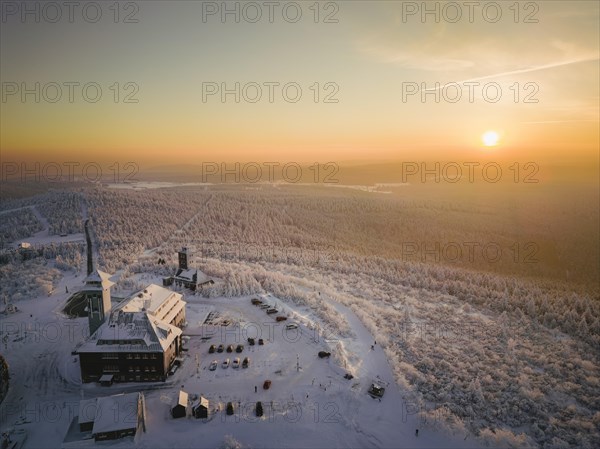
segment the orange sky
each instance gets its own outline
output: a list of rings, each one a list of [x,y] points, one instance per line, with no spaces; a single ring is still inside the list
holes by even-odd
[[[539,11],[527,10],[523,1],[517,23],[508,3],[503,2],[502,19],[494,23],[482,16],[483,11],[475,8],[472,24],[465,6],[462,19],[452,24],[440,9],[439,24],[432,15],[407,14],[405,2],[339,2],[336,10],[321,9],[317,24],[309,3],[302,3],[302,19],[292,24],[275,11],[272,24],[266,19],[251,24],[241,15],[239,24],[230,16],[224,23],[218,15],[203,17],[202,2],[139,2],[135,23],[115,23],[107,7],[102,20],[91,24],[76,14],[73,22],[48,23],[42,12],[40,23],[15,16],[3,16],[0,44],[2,88],[0,146],[2,160],[132,160],[141,165],[188,162],[269,160],[310,162],[314,161],[383,160],[422,157],[426,159],[484,157],[531,159],[543,161],[597,161],[599,125],[598,2],[539,2]],[[97,102],[86,101],[82,85],[93,82],[103,90]],[[498,147],[483,148],[480,136],[489,129],[501,135]],[[226,96],[221,98],[222,87],[238,92]],[[74,84],[72,102],[68,100],[70,82]],[[302,94],[298,101],[292,101],[299,86]],[[338,23],[323,23],[327,15]],[[58,87],[63,95],[54,103]],[[23,88],[34,90],[22,98]],[[93,85],[86,93],[96,95]],[[255,103],[259,86],[262,95]]]

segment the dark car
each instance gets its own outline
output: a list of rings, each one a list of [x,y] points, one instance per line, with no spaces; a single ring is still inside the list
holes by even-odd
[[[277,316],[276,319],[277,322],[283,321],[287,320],[287,317],[283,316]]]
[[[248,338],[247,340],[249,345],[251,346],[255,345],[255,339],[253,338]]]
[[[262,338],[258,340],[258,344],[260,345],[264,345],[264,341]]]
[[[368,394],[372,396],[374,398],[382,398],[385,392],[385,388],[382,386],[375,383],[372,383],[368,391]]]
[[[224,350],[224,345],[222,344],[220,344],[217,349],[218,354],[219,353],[222,353]]]
[[[271,380],[265,380],[263,384],[263,389],[268,390],[270,388],[271,384]]]
[[[238,345],[237,345],[236,349],[236,353],[241,353],[243,351],[244,347],[244,346],[240,344]]]
[[[348,373],[347,372],[344,376],[345,379],[350,380],[354,378],[354,376],[352,374]]]
[[[215,345],[211,345],[209,348],[209,351],[208,352],[212,354],[213,353],[217,350],[216,349]]]
[[[232,402],[228,402],[226,408],[226,414],[229,415],[233,415],[234,413],[234,407]]]
[[[318,356],[321,358],[327,358],[332,354],[329,352],[323,351],[319,351]]]
[[[228,353],[232,353],[234,349],[233,345],[228,345],[226,350]]]
[[[242,368],[248,368],[250,361],[248,357],[245,357],[242,362]]]

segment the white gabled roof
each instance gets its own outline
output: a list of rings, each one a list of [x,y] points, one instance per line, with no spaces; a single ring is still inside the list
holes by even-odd
[[[193,408],[195,408],[199,406],[202,406],[208,409],[209,405],[209,403],[208,399],[202,396],[200,396],[193,405]]]
[[[91,399],[81,400],[79,404],[79,409],[78,420],[79,424],[88,423],[93,422],[95,418],[96,414],[97,406],[96,404],[97,398],[93,398]]]
[[[129,299],[116,307],[115,310],[122,310],[125,312],[132,312],[147,311],[161,320],[170,321],[185,305],[182,295],[155,284],[151,284],[132,295]]]
[[[100,397],[96,399],[96,414],[92,431],[92,435],[103,433],[129,429],[137,427],[138,408],[141,393],[135,393],[121,394],[104,397]]]
[[[147,312],[126,312],[118,310],[111,313],[109,320],[101,325],[99,329],[84,343],[79,347],[78,352],[84,353],[93,352],[164,352],[178,336],[182,335],[182,330],[176,326],[171,325],[154,317]]]
[[[199,270],[198,271],[197,283],[199,284],[203,284],[207,282],[213,281],[214,283],[214,280],[203,272]]]
[[[196,275],[196,283],[200,285],[213,280],[203,272],[197,269],[193,268],[191,269],[179,270],[173,278],[178,279],[185,281],[192,282]]]
[[[181,405],[187,408],[189,396],[188,393],[182,390],[179,391],[178,399],[175,405]]]
[[[89,284],[100,284],[104,288],[112,287],[115,283],[110,280],[111,275],[96,269],[83,280],[89,287]]]
[[[175,277],[178,278],[189,281],[193,281],[193,276],[197,273],[197,269],[184,269],[186,270],[181,270],[177,273]]]
[[[133,295],[127,300],[115,307],[107,319],[88,340],[79,347],[78,352],[164,352],[182,332],[179,327],[169,324],[178,313],[186,307],[181,294],[151,283],[144,289]],[[95,279],[103,279],[105,283],[107,274],[98,271],[89,276]]]

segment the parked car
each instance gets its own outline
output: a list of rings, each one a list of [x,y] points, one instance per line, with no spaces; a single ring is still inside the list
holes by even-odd
[[[178,365],[173,365],[171,369],[169,370],[168,375],[174,375],[177,371],[179,367]]]
[[[227,352],[228,353],[234,352],[233,351],[234,347],[232,346],[234,345],[228,345],[226,350]]]
[[[245,357],[242,362],[242,368],[248,368],[250,361],[251,360],[247,357]]]
[[[209,348],[209,351],[208,352],[212,354],[213,353],[217,350],[216,349],[215,345],[211,345]]]
[[[234,407],[232,402],[228,402],[226,406],[226,414],[229,415],[233,415],[234,413]]]
[[[354,376],[352,374],[348,373],[347,372],[344,376],[344,378],[350,380],[354,378]]]
[[[262,309],[267,309],[271,308],[271,306],[267,304],[261,304],[260,307]]]
[[[267,309],[266,313],[269,314],[274,314],[278,313],[278,310],[274,308],[269,308],[271,309]]]
[[[319,351],[318,356],[321,358],[327,358],[332,354],[329,352],[323,351]]]
[[[256,345],[255,344],[255,339],[253,338],[248,338],[247,340],[249,345],[252,346]]]
[[[287,317],[283,316],[277,316],[276,319],[277,322],[279,322],[287,320]]]
[[[234,359],[232,364],[232,368],[239,368],[240,366],[240,359],[239,357]]]
[[[254,305],[258,305],[262,304],[262,301],[256,298],[253,298],[251,301],[252,304]]]
[[[256,404],[256,407],[255,412],[257,417],[259,417],[263,416],[263,409],[262,402],[258,401]]]
[[[271,380],[265,380],[263,384],[263,389],[268,390],[270,388],[271,384]]]
[[[217,349],[218,354],[219,353],[222,353],[224,350],[224,345],[222,344],[220,344]]]
[[[236,353],[241,353],[243,351],[244,347],[243,345],[239,344],[238,344],[236,348]]]
[[[368,391],[368,394],[372,396],[374,398],[382,398],[385,392],[385,388],[382,386],[376,383],[372,383]]]
[[[230,363],[230,359],[229,358],[225,359],[222,363],[222,368],[226,369],[227,368],[228,368]]]
[[[297,329],[298,327],[299,326],[295,323],[291,323],[286,325],[286,329],[290,330],[293,329]]]
[[[259,346],[260,345],[264,345],[264,341],[261,337],[258,341]]]
[[[213,360],[215,361],[212,361],[209,367],[209,370],[212,371],[216,370],[216,369],[218,365],[218,364],[217,360]]]

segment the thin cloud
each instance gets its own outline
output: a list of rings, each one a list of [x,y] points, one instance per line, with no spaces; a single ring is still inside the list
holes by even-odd
[[[583,119],[579,120],[557,120],[535,121],[527,121],[519,122],[522,124],[547,124],[568,123],[589,122],[598,122],[598,120],[588,119]]]
[[[551,63],[538,66],[504,72],[472,78],[456,82],[459,84],[484,80],[533,72],[555,68],[585,62],[599,61],[600,59],[597,55],[592,56],[588,56],[570,60]],[[436,87],[425,89],[425,91],[436,91],[441,89],[445,86],[436,86]]]

